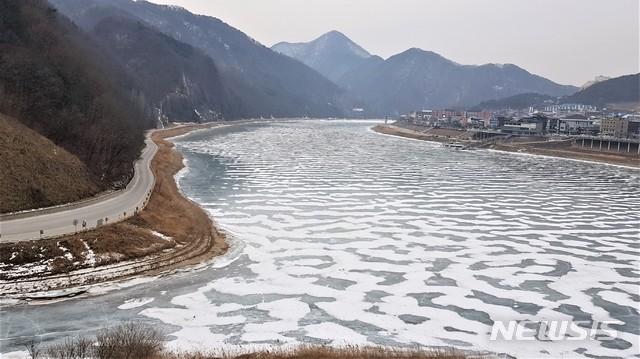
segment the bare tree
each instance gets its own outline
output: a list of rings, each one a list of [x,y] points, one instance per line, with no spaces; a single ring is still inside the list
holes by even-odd
[[[146,324],[131,322],[127,322],[111,328],[107,328],[97,335],[97,343],[95,356],[99,359],[142,359],[149,358],[157,354],[163,349],[165,336],[161,331],[156,328]]]
[[[49,346],[46,349],[47,356],[52,359],[86,359],[91,357],[93,353],[93,340],[85,336],[81,336],[71,339],[67,339],[63,342]]]
[[[34,340],[30,341],[24,345],[31,359],[38,359],[42,353],[42,349],[40,345],[40,343],[38,343]]]
[[[93,354],[93,349],[94,340],[88,337],[81,335],[75,339],[76,355],[76,359],[85,359],[90,358]]]

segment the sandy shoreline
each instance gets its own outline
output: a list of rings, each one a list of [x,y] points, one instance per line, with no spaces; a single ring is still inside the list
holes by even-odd
[[[591,151],[580,147],[576,147],[562,143],[555,147],[547,146],[551,143],[544,144],[509,142],[497,142],[481,148],[498,151],[534,155],[600,163],[640,169],[640,157],[633,154],[619,154],[610,152],[598,151]],[[455,138],[450,138],[446,136],[436,136],[404,128],[391,125],[379,125],[372,128],[376,133],[439,143],[460,142],[467,144],[472,144],[476,141],[456,141]]]

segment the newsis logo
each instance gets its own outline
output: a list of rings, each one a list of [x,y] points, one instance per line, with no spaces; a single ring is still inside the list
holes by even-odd
[[[612,340],[617,337],[617,331],[611,328],[610,325],[624,323],[617,321],[584,321],[562,320],[550,320],[538,321],[522,320],[520,321],[510,320],[508,321],[495,321],[493,325],[490,337],[491,341],[501,340],[512,341],[570,341],[593,340],[603,341]]]

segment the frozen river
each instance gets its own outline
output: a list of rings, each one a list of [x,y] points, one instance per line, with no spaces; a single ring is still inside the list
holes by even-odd
[[[189,166],[180,178],[180,186],[187,195],[208,210],[221,227],[234,236],[233,250],[210,268],[179,273],[96,296],[43,305],[15,305],[2,308],[0,326],[2,353],[21,349],[19,344],[35,337],[45,342],[130,319],[161,324],[170,335],[170,349],[209,349],[298,342],[411,346],[448,346],[505,353],[520,357],[639,357],[640,347],[640,171],[607,165],[487,151],[456,151],[437,144],[380,135],[369,130],[374,122],[296,121],[230,127],[192,134],[176,141]],[[606,322],[613,335],[553,340],[489,340],[495,322],[537,323],[544,321],[575,324],[586,329]]]

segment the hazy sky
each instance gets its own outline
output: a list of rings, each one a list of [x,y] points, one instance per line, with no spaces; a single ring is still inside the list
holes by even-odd
[[[531,72],[562,84],[581,85],[598,75],[615,77],[640,72],[640,1],[636,0],[150,0],[157,3],[180,5],[193,12],[218,18],[267,46],[283,41],[292,42],[308,42],[331,30],[340,31],[371,53],[386,58],[414,47],[432,51],[461,64],[513,63]]]

